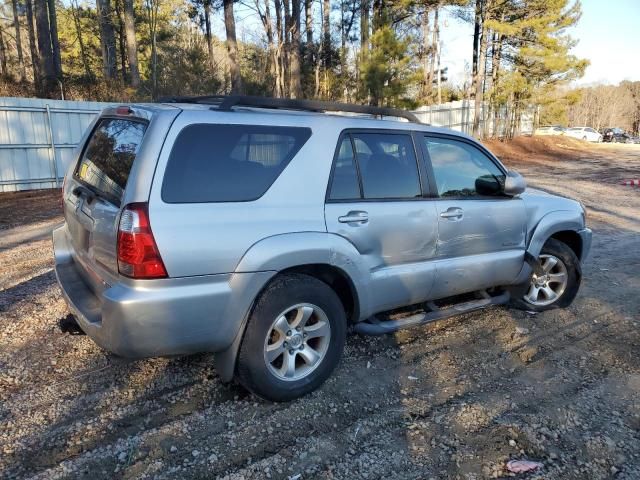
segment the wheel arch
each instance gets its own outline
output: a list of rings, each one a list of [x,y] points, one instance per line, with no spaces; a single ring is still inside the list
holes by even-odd
[[[233,378],[239,349],[245,332],[249,317],[257,300],[264,291],[278,276],[288,273],[300,273],[312,276],[328,284],[336,293],[345,307],[349,324],[369,315],[368,289],[365,287],[368,283],[367,273],[354,246],[345,239],[337,235],[320,232],[300,232],[269,237],[253,245],[245,254],[236,267],[236,273],[269,271],[274,273],[251,301],[251,306],[244,314],[237,334],[231,345],[225,350],[214,354],[215,367],[222,381],[227,382]]]

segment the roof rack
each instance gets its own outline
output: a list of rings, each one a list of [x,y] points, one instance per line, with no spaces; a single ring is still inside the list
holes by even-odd
[[[403,118],[410,122],[421,123],[417,117],[412,113],[404,110],[393,108],[320,101],[312,100],[278,98],[238,95],[221,96],[182,96],[161,98],[157,102],[164,103],[189,103],[206,104],[215,106],[217,110],[230,111],[235,107],[246,107],[295,110],[317,112],[344,112],[370,115],[383,117],[383,116]]]

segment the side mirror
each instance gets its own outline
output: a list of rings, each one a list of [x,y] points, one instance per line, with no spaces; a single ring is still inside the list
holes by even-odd
[[[505,179],[504,194],[511,196],[515,196],[524,192],[526,188],[526,182],[523,176],[513,170],[509,170]]]

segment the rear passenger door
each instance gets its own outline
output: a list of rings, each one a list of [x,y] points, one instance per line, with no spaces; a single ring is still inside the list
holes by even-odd
[[[434,299],[493,286],[509,284],[516,278],[522,267],[524,259],[526,214],[523,200],[518,197],[504,196],[503,191],[506,171],[485,152],[470,141],[448,136],[422,135],[422,146],[431,171],[432,190],[437,193],[434,203],[437,209],[438,237],[436,255],[438,265],[436,286],[433,292]]]
[[[423,164],[418,163],[412,135],[406,132],[365,130],[345,132],[339,140],[326,199],[325,216],[328,231],[340,235],[352,243],[361,254],[371,273],[370,296],[373,302],[372,309],[378,311],[418,302],[428,298],[433,284],[435,269],[431,262],[436,252],[437,224],[434,204],[425,198],[426,172]]]

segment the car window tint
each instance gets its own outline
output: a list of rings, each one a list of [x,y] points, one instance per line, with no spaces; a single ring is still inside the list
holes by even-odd
[[[114,202],[119,203],[124,192],[133,163],[142,141],[147,124],[130,120],[116,119],[102,119],[97,125],[90,137],[82,157],[79,162],[76,171],[75,176],[106,196]]]
[[[504,187],[505,175],[495,163],[479,149],[467,143],[449,139],[423,137],[433,167],[438,194],[443,197],[467,197],[493,195],[500,195]]]
[[[405,198],[413,198],[421,195],[419,177],[413,143],[410,135],[398,134],[370,133],[355,133],[353,137],[361,176],[364,198],[368,199]]]
[[[336,157],[331,184],[331,188],[329,198],[332,200],[360,199],[360,191],[354,155],[350,137],[346,136],[342,141]]]
[[[190,203],[248,201],[257,199],[264,194],[312,134],[310,129],[304,128],[243,125],[195,124],[186,127],[179,133],[172,148],[165,172],[162,188],[162,198],[166,203]]]

